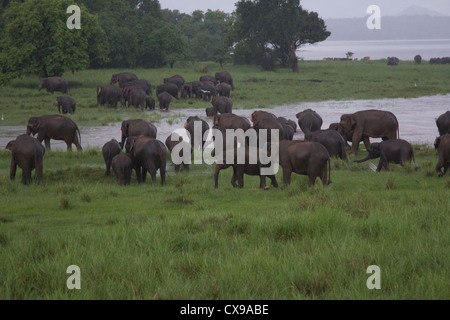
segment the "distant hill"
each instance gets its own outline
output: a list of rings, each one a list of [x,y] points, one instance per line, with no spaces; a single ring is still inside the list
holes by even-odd
[[[439,16],[445,16],[445,15],[433,10],[428,9],[420,6],[411,6],[406,9],[396,14],[395,16],[411,16],[422,15],[426,15],[434,17]]]
[[[422,15],[382,16],[381,21],[381,30],[369,30],[366,25],[368,17],[360,18],[332,19],[326,19],[327,30],[331,32],[331,36],[327,40],[407,40],[430,39],[450,39],[450,16],[434,16],[423,14]],[[413,7],[410,10],[402,13],[412,13],[418,10]]]

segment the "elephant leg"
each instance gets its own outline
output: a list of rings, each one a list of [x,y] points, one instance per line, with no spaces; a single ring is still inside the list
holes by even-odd
[[[384,156],[382,157],[381,158],[381,159],[383,166],[386,171],[389,171],[388,159]]]
[[[77,151],[81,151],[83,150],[78,137],[77,133],[75,131],[75,133],[74,137],[73,142],[75,145],[77,149]]]
[[[271,185],[276,188],[278,188],[278,183],[276,179],[276,176],[275,175],[272,175],[268,176],[271,181]]]
[[[376,171],[379,172],[380,172],[383,167],[383,161],[381,158],[380,161],[377,167]]]
[[[166,168],[166,164],[164,163],[162,163],[160,167],[160,173],[161,185],[165,185],[166,184],[165,180]]]
[[[364,136],[363,139],[363,141],[367,151],[370,151],[371,150],[369,137],[368,136]]]
[[[70,141],[66,141],[67,149],[67,151],[72,151],[72,146],[71,148],[72,142]]]
[[[17,165],[14,160],[14,158],[12,158],[10,168],[10,180],[12,181],[14,180],[16,175]]]
[[[315,180],[316,182],[317,175],[315,174],[310,173],[309,175],[308,173],[308,187],[311,187],[315,185]]]
[[[330,181],[328,181],[328,177],[327,172],[328,174],[327,165],[327,161],[324,165],[320,175],[320,178],[322,182],[323,186],[325,186],[329,185]]]
[[[22,184],[26,185],[30,184],[31,180],[31,168],[27,167],[24,167],[22,171]]]
[[[174,165],[175,172],[178,173],[180,172],[180,165]]]
[[[137,180],[139,184],[143,182],[142,179],[142,169],[140,165],[136,165],[135,168]]]
[[[45,146],[47,150],[51,150],[50,143],[50,138],[46,138],[44,139],[45,141]]]
[[[291,176],[292,170],[289,168],[283,168],[283,179],[285,186],[290,185],[291,180]]]
[[[218,181],[220,170],[222,169],[222,165],[220,165],[216,164],[214,177],[215,181],[215,189],[218,189]]]
[[[235,166],[231,167],[233,168],[233,173],[231,181],[231,186],[232,184],[233,188],[237,188],[239,186],[236,183],[237,177],[236,172],[236,168]]]
[[[38,159],[40,160],[36,161],[36,165],[35,169],[38,180],[38,184],[41,185],[43,182],[43,159]]]

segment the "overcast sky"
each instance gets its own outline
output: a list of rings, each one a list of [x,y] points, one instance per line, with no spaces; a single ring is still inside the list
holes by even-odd
[[[381,15],[395,15],[411,6],[420,6],[450,16],[450,0],[359,0],[301,0],[301,4],[306,10],[318,12],[322,18],[336,18],[363,17],[367,16],[366,11],[370,5],[378,5],[381,9]],[[208,9],[215,10],[219,10],[230,13],[235,10],[235,0],[230,0],[159,0],[161,7],[182,12],[189,14],[196,10],[208,11]]]

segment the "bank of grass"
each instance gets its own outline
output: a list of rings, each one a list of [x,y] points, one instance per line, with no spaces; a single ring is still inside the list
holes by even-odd
[[[146,69],[127,70],[123,69],[89,70],[63,75],[69,80],[72,96],[77,102],[77,111],[72,117],[78,125],[105,125],[128,118],[169,116],[158,111],[142,113],[131,109],[108,109],[96,106],[96,86],[108,83],[112,74],[124,71],[131,71],[136,73],[138,77],[149,80],[153,88],[152,96],[156,99],[156,86],[162,83],[164,78],[177,74],[181,75],[188,81],[198,80],[200,76],[226,70],[233,75],[235,89],[231,94],[234,108],[246,108],[250,109],[265,108],[285,104],[331,100],[397,98],[410,98],[428,95],[445,94],[450,92],[449,65],[431,65],[426,61],[421,65],[416,65],[410,61],[401,61],[397,67],[387,66],[386,59],[376,61],[300,61],[300,73],[293,73],[288,69],[278,69],[273,72],[264,72],[257,66],[238,66],[226,64],[222,67],[215,63],[177,63],[174,68]],[[44,91],[38,92],[39,79],[35,75],[15,80],[8,85],[0,88],[0,111],[5,117],[0,125],[23,125],[30,116],[57,113],[56,98],[60,93],[51,94]],[[185,100],[181,99],[172,101],[170,109],[195,108],[203,109],[210,106],[209,102],[192,99]]]
[[[368,165],[333,161],[332,184],[324,189],[320,183],[308,190],[306,176],[294,175],[290,186],[260,191],[258,178],[246,176],[244,189],[236,190],[230,186],[231,169],[221,172],[218,191],[213,189],[213,168],[204,165],[192,166],[190,173],[175,175],[170,164],[166,186],[138,185],[134,178],[131,187],[118,187],[114,177],[105,177],[100,149],[92,149],[81,152],[49,152],[45,155],[44,186],[23,186],[18,181],[11,183],[4,171],[0,176],[0,272],[2,280],[0,295],[1,299],[449,299],[449,206],[450,177],[438,179],[433,171],[437,156],[433,150],[416,147],[416,160],[420,168],[392,166],[392,172],[371,172]],[[77,264],[81,270],[81,290],[69,291],[66,286],[66,268]],[[369,275],[365,272],[371,264],[381,268],[381,290],[368,290],[366,284]],[[8,167],[10,154],[0,150],[1,169]],[[282,178],[279,172],[277,177],[281,185]]]

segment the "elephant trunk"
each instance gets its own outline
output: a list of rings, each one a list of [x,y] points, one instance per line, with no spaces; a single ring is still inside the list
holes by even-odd
[[[371,158],[370,153],[366,158],[359,160],[354,160],[355,163],[360,163],[370,160]]]

